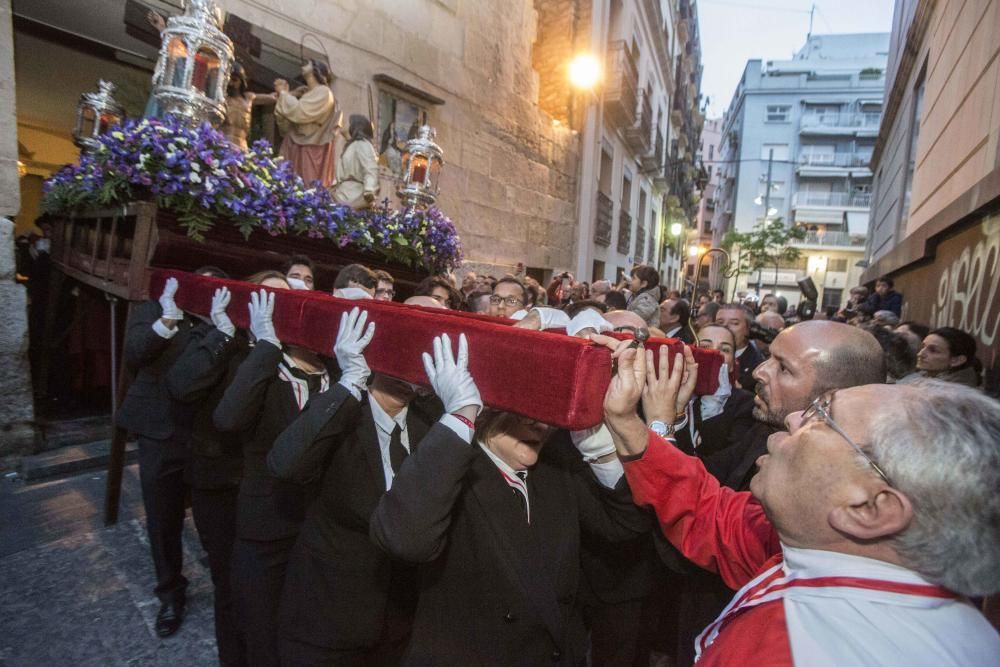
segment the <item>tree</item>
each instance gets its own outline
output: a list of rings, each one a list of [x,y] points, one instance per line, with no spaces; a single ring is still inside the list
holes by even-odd
[[[736,247],[738,251],[735,261],[731,261],[731,268],[726,272],[737,280],[740,274],[755,272],[767,267],[776,267],[781,262],[793,262],[799,258],[801,253],[798,249],[788,244],[805,239],[806,235],[805,229],[797,226],[787,227],[781,218],[759,222],[751,231],[745,233],[732,230],[727,233],[722,242],[722,247],[729,251]]]

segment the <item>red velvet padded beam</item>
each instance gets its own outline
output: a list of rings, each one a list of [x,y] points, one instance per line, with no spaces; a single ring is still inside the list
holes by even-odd
[[[371,300],[360,302],[337,298],[321,292],[275,289],[274,324],[279,339],[284,343],[299,345],[330,356],[342,313],[358,305],[368,311],[369,321],[376,322],[376,333],[364,356],[373,370],[421,384],[428,384],[420,353],[431,350],[433,336],[448,332],[456,346],[459,333],[465,333],[469,343],[470,370],[487,406],[521,414],[561,428],[576,430],[596,426],[603,418],[602,402],[611,374],[610,352],[606,348],[561,334],[511,327],[510,321],[478,315]],[[214,290],[225,284],[233,295],[227,313],[238,328],[249,328],[248,304],[251,292],[261,288],[246,282],[212,278],[179,271],[156,270],[151,277],[149,294],[156,298],[168,277],[176,277],[180,285],[175,300],[181,309],[207,317]],[[716,387],[722,356],[715,352],[694,349],[699,363],[698,394],[712,393]],[[681,351],[683,345],[674,339],[651,339],[646,346],[656,349],[666,344],[673,353]]]

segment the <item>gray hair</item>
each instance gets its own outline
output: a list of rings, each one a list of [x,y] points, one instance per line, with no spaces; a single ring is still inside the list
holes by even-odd
[[[971,388],[934,380],[921,380],[903,388],[900,400],[879,416],[872,429],[871,446],[873,457],[882,466],[893,486],[906,495],[913,504],[913,517],[909,526],[893,538],[896,552],[907,566],[930,581],[967,596],[989,595],[1000,591],[1000,419],[1000,403]]]

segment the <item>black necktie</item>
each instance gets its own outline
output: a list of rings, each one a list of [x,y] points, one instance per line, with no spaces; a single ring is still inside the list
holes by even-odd
[[[527,471],[515,471],[515,473],[520,480],[524,483],[524,493],[519,489],[512,486],[512,490],[517,499],[527,520],[528,515],[527,498],[526,499],[527,488],[526,481]]]
[[[402,444],[401,435],[402,430],[397,423],[390,436],[389,449],[390,462],[394,474],[398,474],[400,468],[408,453]]]

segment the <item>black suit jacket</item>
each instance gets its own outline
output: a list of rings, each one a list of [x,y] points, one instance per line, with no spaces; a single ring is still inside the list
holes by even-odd
[[[282,358],[282,349],[266,341],[258,341],[238,369],[214,412],[214,424],[221,431],[235,434],[240,438],[243,454],[243,477],[240,485],[237,513],[237,536],[247,540],[272,541],[296,536],[304,518],[307,505],[316,494],[317,482],[303,485],[278,479],[269,472],[266,461],[268,453],[278,435],[300,415],[291,384],[278,378],[278,365]]]
[[[281,635],[301,642],[341,650],[373,648],[382,638],[388,604],[396,616],[412,614],[415,601],[415,572],[412,566],[394,562],[369,538],[369,520],[386,488],[382,457],[376,427],[367,394],[360,403],[342,386],[334,383],[330,390],[314,397],[293,423],[278,437],[267,459],[274,476],[303,484],[322,474],[322,487],[305,520],[289,566],[280,613]],[[407,412],[407,437],[413,449],[428,431],[432,417],[418,403],[411,403]]]
[[[159,440],[173,439],[183,443],[189,434],[192,410],[183,408],[173,400],[168,390],[166,376],[186,347],[193,324],[187,317],[177,322],[178,332],[169,339],[162,338],[151,327],[162,316],[162,309],[157,301],[145,301],[134,308],[127,323],[124,342],[123,359],[126,369],[134,378],[116,414],[117,425],[136,435]]]
[[[527,476],[532,520],[529,526],[517,498],[494,464],[478,445],[465,442],[441,424],[434,426],[396,476],[392,487],[381,499],[371,521],[372,539],[397,558],[421,564],[419,597],[410,643],[404,663],[410,665],[505,665],[580,664],[585,660],[586,636],[578,604],[580,535],[583,530],[613,540],[625,540],[649,529],[647,517],[632,504],[624,479],[614,493],[600,490],[597,482],[542,458]]]
[[[192,329],[186,349],[167,374],[167,386],[172,397],[180,403],[191,407],[194,411],[191,439],[190,483],[197,489],[227,488],[239,484],[242,474],[242,454],[239,437],[232,433],[222,433],[214,425],[213,414],[241,362],[250,352],[245,334],[238,332],[235,337],[230,337],[209,323],[200,323]]]

